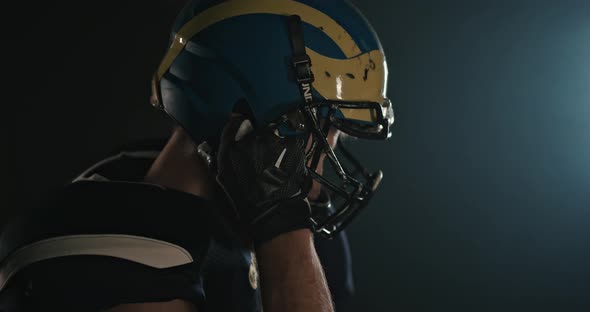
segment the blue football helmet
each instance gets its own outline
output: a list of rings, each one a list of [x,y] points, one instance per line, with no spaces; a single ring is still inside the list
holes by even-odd
[[[328,236],[336,234],[347,225],[360,210],[366,206],[382,177],[381,170],[371,174],[344,148],[342,155],[350,160],[351,170],[343,165],[327,141],[327,132],[332,126],[353,137],[384,140],[390,137],[390,128],[394,120],[391,104],[386,95],[387,78],[388,72],[384,52],[377,36],[368,22],[352,4],[345,0],[190,0],[174,24],[169,48],[154,76],[152,84],[152,105],[163,110],[181,126],[197,143],[206,142],[215,150],[222,130],[237,106],[245,107],[256,128],[273,127],[282,135],[304,135],[310,137],[311,148],[307,154],[310,174],[334,197],[341,197],[341,204],[323,217],[313,219],[316,231]],[[322,154],[326,154],[336,173],[336,180],[317,174],[316,169]]]

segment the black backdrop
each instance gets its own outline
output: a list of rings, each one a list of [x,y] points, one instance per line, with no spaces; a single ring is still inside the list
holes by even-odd
[[[381,36],[390,67],[390,94],[398,114],[393,137],[386,145],[373,142],[353,142],[354,147],[367,162],[384,170],[387,176],[371,207],[350,228],[357,292],[352,311],[590,311],[590,67],[590,1],[469,1],[451,0],[375,1],[356,1]],[[3,27],[6,33],[2,46],[4,61],[3,114],[6,142],[4,146],[2,220],[65,181],[126,140],[166,135],[167,123],[148,106],[149,79],[165,49],[172,20],[184,1],[155,1],[51,3],[21,3],[18,8],[3,10],[19,20]]]

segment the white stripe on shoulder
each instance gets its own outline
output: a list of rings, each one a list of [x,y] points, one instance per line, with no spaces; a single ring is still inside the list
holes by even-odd
[[[144,237],[125,235],[106,234],[102,235],[76,235],[62,236],[39,241],[23,247],[7,257],[0,269],[0,292],[13,275],[27,266],[40,261],[67,256],[108,256],[131,261],[156,268],[167,268],[187,264],[193,262],[193,258],[187,250],[177,245],[162,241]]]

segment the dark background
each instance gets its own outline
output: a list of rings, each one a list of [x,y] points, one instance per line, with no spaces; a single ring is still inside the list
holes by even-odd
[[[350,228],[357,292],[353,311],[590,311],[590,1],[438,1],[434,0],[380,1],[356,1],[382,38],[390,69],[389,94],[395,106],[397,118],[393,138],[386,144],[375,142],[352,142],[361,157],[374,167],[381,167],[387,175],[372,205]],[[3,150],[2,220],[69,179],[128,140],[166,135],[167,122],[148,106],[149,80],[167,46],[168,30],[183,1],[169,1],[39,2],[27,2],[3,12],[19,20],[4,26],[3,56],[3,125],[6,144]]]

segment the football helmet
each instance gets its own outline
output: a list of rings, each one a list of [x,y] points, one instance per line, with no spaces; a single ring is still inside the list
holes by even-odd
[[[332,126],[353,137],[384,140],[390,137],[394,117],[391,104],[386,95],[388,71],[384,52],[378,37],[366,19],[352,4],[344,0],[195,0],[189,2],[181,12],[173,27],[170,45],[152,80],[152,105],[165,111],[198,143],[207,142],[215,152],[223,128],[238,103],[245,103],[255,128],[274,127],[280,136],[303,135],[310,139],[307,155],[309,172],[335,202],[338,197],[339,203],[321,218],[314,217],[315,231],[331,237],[343,228],[366,206],[381,180],[382,171],[370,172],[345,149],[340,154],[331,148],[326,137]],[[332,177],[315,173],[322,155],[325,154],[335,173]],[[350,166],[344,166],[339,154],[346,158]]]

